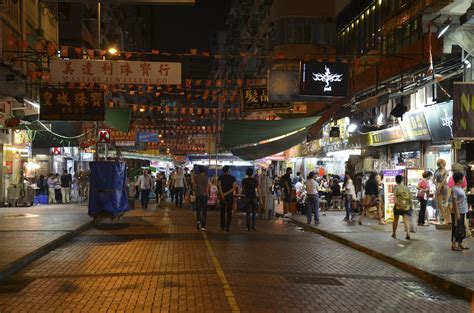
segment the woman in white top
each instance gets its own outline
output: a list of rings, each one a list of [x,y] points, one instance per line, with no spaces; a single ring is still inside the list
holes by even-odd
[[[307,204],[307,220],[308,224],[311,224],[312,214],[314,211],[314,225],[319,224],[319,203],[318,184],[315,179],[315,173],[310,171],[308,178],[306,182]]]
[[[345,203],[346,215],[344,219],[344,221],[353,221],[354,215],[353,209],[352,206],[352,202],[356,197],[355,191],[355,187],[350,175],[350,174],[346,173],[345,192]]]

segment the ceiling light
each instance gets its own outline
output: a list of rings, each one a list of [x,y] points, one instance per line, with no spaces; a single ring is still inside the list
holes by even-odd
[[[356,131],[358,127],[357,124],[356,124],[352,122],[353,123],[350,123],[347,129],[348,132],[351,133],[355,132]]]
[[[445,34],[449,28],[451,24],[451,17],[447,17],[449,18],[438,28],[439,30],[438,35],[437,37],[439,38]]]
[[[159,134],[158,137],[161,138],[162,136],[162,134]]]
[[[144,111],[145,113],[145,108],[143,107],[142,106],[139,110],[139,112],[143,113]]]

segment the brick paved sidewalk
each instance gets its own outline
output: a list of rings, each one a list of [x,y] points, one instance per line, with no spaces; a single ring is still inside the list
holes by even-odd
[[[220,231],[218,212],[209,212],[206,232],[197,231],[194,214],[188,209],[152,208],[146,211],[135,210],[125,214],[122,224],[110,225],[105,224],[86,231],[60,248],[49,253],[12,277],[3,289],[0,285],[0,311],[5,312],[282,312],[431,312],[470,312],[469,302],[436,290],[413,276],[385,263],[333,241],[309,232],[301,232],[296,225],[283,219],[272,221],[257,220],[257,231],[245,232],[245,216],[235,213],[230,233]]]
[[[433,275],[441,279],[437,282],[443,284],[447,287],[453,288],[456,293],[464,293],[464,297],[469,298],[474,288],[474,242],[472,238],[465,239],[465,243],[473,249],[460,252],[454,252],[450,250],[451,246],[450,238],[451,230],[437,230],[434,225],[418,227],[417,232],[411,234],[411,240],[405,240],[405,234],[403,222],[398,226],[397,235],[397,240],[391,238],[392,224],[379,225],[377,220],[365,218],[364,225],[360,226],[357,221],[350,223],[343,221],[345,213],[341,212],[326,212],[326,216],[320,217],[321,222],[318,226],[310,225],[322,234],[347,244],[357,249],[373,255],[373,251],[381,260],[385,256],[401,263],[401,268],[408,264],[407,270],[421,270],[418,276]],[[294,215],[290,218],[307,227],[306,216]],[[460,286],[460,290],[455,286],[450,286],[450,282]]]
[[[36,252],[40,252],[46,246],[65,237],[91,221],[90,217],[87,214],[87,206],[72,205],[46,205],[27,207],[8,207],[0,208],[0,279],[21,267],[23,263],[28,261],[27,258]]]

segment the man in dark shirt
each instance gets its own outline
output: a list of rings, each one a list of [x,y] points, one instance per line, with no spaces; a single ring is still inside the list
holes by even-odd
[[[223,169],[224,174],[219,177],[218,182],[218,187],[221,201],[220,204],[220,208],[221,226],[222,230],[229,231],[232,218],[233,196],[235,191],[237,187],[236,180],[234,176],[230,175],[230,166],[224,166]]]
[[[208,178],[206,175],[206,168],[202,164],[199,168],[199,175],[195,176],[196,203],[196,211],[197,229],[206,230],[207,210],[207,203],[210,187]]]
[[[289,209],[289,205],[291,201],[291,199],[292,179],[291,178],[292,170],[289,166],[286,170],[286,174],[281,177],[281,183],[283,187],[283,202],[284,202],[283,206],[284,210],[284,214],[288,214]]]
[[[250,227],[251,228],[256,231],[256,211],[258,206],[257,203],[257,191],[258,183],[257,179],[252,177],[254,172],[253,168],[247,168],[246,173],[247,177],[242,180],[242,186],[246,208],[247,231],[250,231]]]
[[[64,203],[70,203],[70,192],[72,180],[72,178],[71,174],[68,173],[67,170],[64,170],[63,173],[60,178],[61,192]]]

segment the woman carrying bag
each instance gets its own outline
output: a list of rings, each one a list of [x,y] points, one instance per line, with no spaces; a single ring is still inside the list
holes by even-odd
[[[420,205],[420,209],[418,217],[418,226],[426,226],[429,224],[425,224],[425,218],[426,214],[427,202],[429,197],[430,187],[429,180],[431,179],[432,175],[431,171],[427,171],[422,174],[422,178],[419,182],[417,186],[417,200],[419,201]]]

